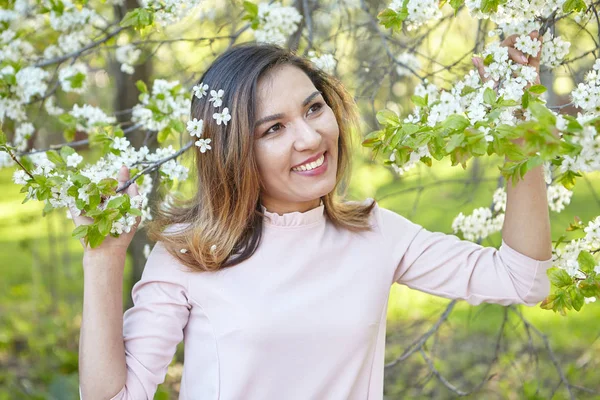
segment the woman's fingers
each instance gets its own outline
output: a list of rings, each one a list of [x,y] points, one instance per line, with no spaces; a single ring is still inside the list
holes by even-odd
[[[124,164],[120,169],[118,173],[117,179],[119,183],[119,188],[124,186],[126,182],[130,179],[130,171]],[[129,195],[131,199],[139,194],[137,183],[133,183],[126,189],[125,193]],[[135,230],[140,222],[142,217],[136,217],[136,224],[133,229]]]
[[[539,32],[538,31],[534,31],[529,34],[532,39],[537,38],[537,40],[541,43],[540,47],[540,51],[538,51],[538,53],[535,57],[531,56],[529,58],[529,65],[536,68],[539,71],[540,62],[541,58],[541,54],[543,50],[543,36],[539,36]]]
[[[509,57],[515,62],[520,64],[527,65],[529,61],[527,56],[522,52],[514,48],[510,47],[509,46],[508,51]]]
[[[485,78],[485,73],[484,64],[482,59],[478,57],[473,57],[472,60],[473,63],[477,69],[481,79],[484,82],[488,80],[490,78]]]

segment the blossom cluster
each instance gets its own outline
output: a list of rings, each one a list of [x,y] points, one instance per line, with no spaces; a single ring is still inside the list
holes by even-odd
[[[308,59],[318,68],[330,74],[333,74],[335,70],[337,64],[336,60],[332,54],[323,54],[318,57],[314,50],[308,51]]]
[[[399,77],[406,76],[410,76],[412,75],[421,68],[421,64],[418,58],[412,53],[408,52],[401,53],[396,59],[398,66],[396,67],[396,71]]]
[[[407,18],[405,20],[408,30],[414,30],[422,25],[436,20],[441,18],[442,14],[439,8],[438,0],[408,0],[406,7],[408,14]],[[387,7],[399,13],[403,8],[404,4],[404,0],[393,0],[391,4]]]
[[[118,62],[121,63],[120,70],[125,73],[130,74],[130,75],[134,73],[134,69],[133,65],[137,62],[141,54],[141,50],[130,44],[129,44],[118,47],[115,52],[115,57]]]
[[[29,172],[34,176],[40,175],[53,180],[46,180],[54,185],[50,186],[51,194],[47,199],[38,199],[38,188],[29,187],[28,198],[42,200],[46,203],[47,207],[56,208],[68,207],[77,214],[82,208],[78,201],[85,205],[89,205],[92,197],[97,190],[97,186],[107,179],[114,178],[117,174],[121,165],[126,165],[130,168],[151,163],[163,162],[158,169],[163,179],[181,181],[187,179],[189,170],[174,159],[163,161],[174,156],[177,151],[171,146],[159,148],[152,154],[145,145],[138,150],[130,146],[130,142],[124,137],[117,136],[110,139],[113,151],[109,152],[95,163],[80,167],[84,158],[72,149],[63,156],[65,163],[62,167],[49,159],[46,153],[34,153],[28,156],[35,167]],[[148,204],[148,196],[153,187],[153,178],[149,175],[144,175],[139,186],[139,195],[131,199],[132,205],[141,211],[141,223],[152,218]],[[114,221],[111,232],[118,234],[129,231],[135,220],[132,215],[124,215],[121,219]],[[22,186],[32,182],[29,175],[23,169],[19,169],[13,173],[13,182]],[[86,183],[73,192],[71,188],[75,185],[75,181],[82,181],[78,176],[87,178]],[[97,206],[101,209],[113,198],[109,198]],[[123,196],[117,193],[116,197]]]
[[[176,22],[187,15],[195,7],[200,3],[200,0],[140,0],[140,5],[145,8],[152,11],[157,22],[162,25],[169,24]]]
[[[475,209],[470,215],[465,215],[461,212],[453,221],[452,226],[454,233],[461,233],[465,239],[473,241],[479,241],[501,230],[505,216],[507,200],[507,194],[505,188],[497,188],[493,195],[493,203],[492,207],[483,207]],[[563,211],[566,206],[570,204],[573,192],[558,184],[548,185],[547,192],[547,198],[549,210],[559,213]]]
[[[140,103],[134,106],[132,112],[132,121],[139,124],[145,129],[151,131],[160,131],[168,127],[172,120],[179,120],[189,113],[190,105],[190,100],[185,90],[179,83],[179,81],[168,81],[161,79],[156,79],[153,83],[151,93],[145,92],[141,93],[140,98]]]
[[[205,153],[206,151],[211,149],[210,143],[211,139],[202,137],[204,132],[204,120],[195,118],[187,122],[187,130],[190,135],[199,139],[195,141],[195,146],[199,147],[201,153]],[[207,100],[216,109],[220,108],[223,104],[223,97],[225,93],[223,89],[211,90],[208,92],[210,88],[207,84],[201,82],[192,88],[193,94],[196,98],[200,99],[207,97],[207,93],[210,93],[210,99]],[[222,124],[226,127],[231,118],[228,107],[224,107],[220,112],[215,112],[212,117],[216,122],[217,126]]]
[[[284,45],[289,36],[297,30],[298,24],[303,18],[294,7],[286,7],[276,3],[269,3],[263,2],[258,5],[258,16],[259,24],[258,29],[253,30],[257,42],[270,43]]]
[[[583,229],[585,236],[568,242],[565,246],[556,248],[553,252],[553,265],[563,269],[572,277],[579,278],[584,277],[580,269],[578,258],[581,251],[596,252],[600,251],[600,216],[597,216],[594,220],[590,221],[587,226]],[[595,273],[600,274],[600,261],[594,268]]]

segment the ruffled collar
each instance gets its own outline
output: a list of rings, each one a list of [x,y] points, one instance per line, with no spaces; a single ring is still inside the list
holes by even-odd
[[[325,208],[323,201],[321,200],[320,205],[317,207],[305,212],[294,212],[279,214],[267,211],[265,207],[261,204],[261,209],[265,216],[263,220],[266,225],[280,226],[285,227],[296,227],[309,225],[324,221],[325,221],[326,217],[324,212]]]

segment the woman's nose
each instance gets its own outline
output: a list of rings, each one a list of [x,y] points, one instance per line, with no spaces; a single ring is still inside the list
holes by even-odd
[[[317,148],[321,141],[321,134],[307,121],[303,120],[296,125],[296,130],[295,149],[298,151]]]

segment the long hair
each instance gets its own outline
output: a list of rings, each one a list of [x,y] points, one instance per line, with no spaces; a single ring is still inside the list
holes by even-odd
[[[203,138],[211,138],[211,150],[203,153],[194,145],[194,157],[197,179],[197,191],[191,199],[174,199],[172,204],[154,210],[154,219],[147,224],[147,236],[153,241],[161,241],[172,255],[189,268],[199,271],[214,271],[238,264],[252,256],[260,243],[264,216],[262,212],[260,198],[261,182],[253,150],[253,128],[256,117],[257,82],[276,66],[293,65],[305,72],[316,88],[322,92],[325,102],[333,109],[339,128],[337,175],[335,188],[322,198],[326,216],[335,226],[356,232],[370,230],[369,217],[375,203],[343,202],[344,193],[336,193],[345,187],[350,166],[351,130],[358,128],[358,115],[355,102],[338,80],[317,68],[309,61],[280,46],[265,44],[242,44],[231,48],[219,56],[205,72],[199,81],[215,90],[224,89],[222,109],[228,106],[231,116],[230,123],[218,125],[212,117],[215,109],[206,97],[199,99],[193,95],[190,117],[204,120]]]

